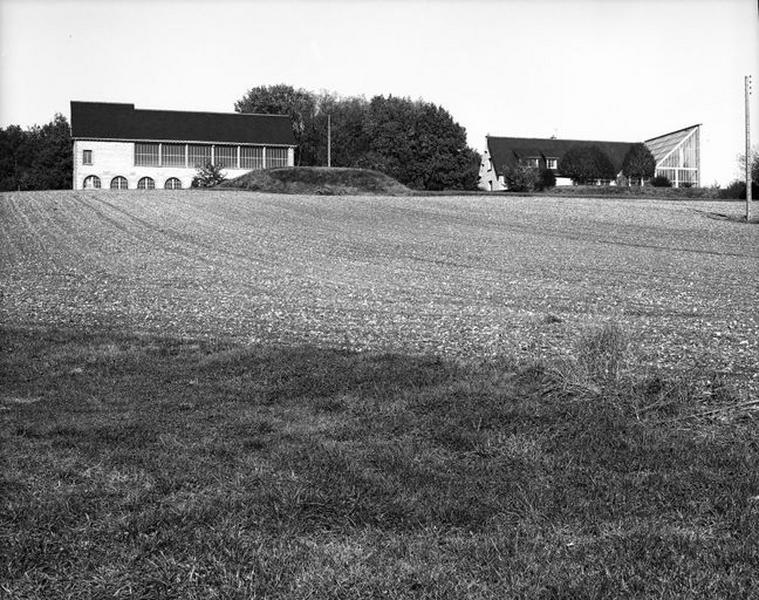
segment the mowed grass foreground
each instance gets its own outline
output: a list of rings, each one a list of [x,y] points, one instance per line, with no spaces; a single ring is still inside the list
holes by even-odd
[[[460,598],[755,597],[759,552],[759,443],[750,393],[755,352],[751,316],[733,323],[755,300],[756,289],[738,284],[757,262],[752,228],[712,218],[731,205],[452,199],[319,198],[187,193],[160,194],[15,194],[2,196],[2,332],[0,592],[14,598],[97,597],[189,598],[440,597]]]

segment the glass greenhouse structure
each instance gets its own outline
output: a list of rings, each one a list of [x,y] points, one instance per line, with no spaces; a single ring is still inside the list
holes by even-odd
[[[700,124],[698,124],[649,139],[644,142],[653,155],[656,161],[656,167],[655,176],[663,176],[668,178],[674,187],[700,187]]]

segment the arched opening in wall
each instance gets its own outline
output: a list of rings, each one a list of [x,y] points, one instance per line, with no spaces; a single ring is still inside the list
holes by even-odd
[[[182,189],[181,181],[177,178],[172,177],[166,180],[164,187],[164,189],[173,190],[178,189]]]
[[[123,190],[128,189],[128,183],[126,178],[121,176],[116,176],[111,180],[110,185],[110,189]]]
[[[155,189],[155,183],[153,179],[149,177],[143,177],[138,181],[137,188],[140,189]]]
[[[84,189],[101,189],[101,181],[99,177],[94,175],[90,175],[84,179],[83,185]]]

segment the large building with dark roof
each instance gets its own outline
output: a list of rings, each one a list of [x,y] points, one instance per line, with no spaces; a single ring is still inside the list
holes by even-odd
[[[185,188],[190,186],[199,166],[209,162],[222,167],[227,177],[235,177],[251,170],[294,165],[295,142],[289,116],[236,113],[217,113],[135,109],[134,104],[71,101],[71,122],[74,156],[73,189],[100,188],[122,189]]]
[[[480,169],[480,188],[487,190],[503,190],[507,188],[504,178],[504,169],[515,164],[520,164],[553,170],[558,185],[571,185],[572,181],[561,173],[559,166],[560,160],[570,148],[578,146],[597,146],[611,161],[617,174],[621,175],[623,161],[633,142],[623,142],[557,139],[501,137],[487,136],[487,143]],[[666,176],[675,187],[700,186],[700,123],[643,141],[656,160],[655,176]],[[598,184],[614,184],[614,181],[599,181]]]

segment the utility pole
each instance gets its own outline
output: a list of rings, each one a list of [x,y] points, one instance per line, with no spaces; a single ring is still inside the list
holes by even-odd
[[[331,168],[331,116],[329,113],[327,116],[327,166]]]
[[[751,172],[750,117],[750,108],[749,97],[751,93],[751,75],[744,76],[745,94],[745,169],[746,193],[746,218],[747,224],[750,220],[751,216],[752,188]]]

